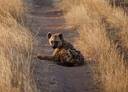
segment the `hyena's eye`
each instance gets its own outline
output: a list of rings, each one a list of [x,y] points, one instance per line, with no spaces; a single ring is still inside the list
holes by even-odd
[[[54,42],[55,41],[51,41],[52,45]]]
[[[51,41],[52,44],[58,44],[58,41]]]

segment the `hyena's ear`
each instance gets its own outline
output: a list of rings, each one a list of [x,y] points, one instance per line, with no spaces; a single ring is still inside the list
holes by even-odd
[[[52,35],[50,31],[47,35],[49,40],[50,37],[51,38]]]
[[[61,40],[64,40],[63,35],[62,33],[59,33],[59,36]]]

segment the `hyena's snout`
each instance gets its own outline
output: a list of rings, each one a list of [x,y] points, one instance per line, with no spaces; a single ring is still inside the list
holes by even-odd
[[[52,41],[51,44],[53,49],[58,48],[58,46],[59,42],[57,41]]]

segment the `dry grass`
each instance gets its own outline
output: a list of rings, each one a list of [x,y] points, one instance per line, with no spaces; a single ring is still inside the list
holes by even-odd
[[[62,0],[62,2],[58,5],[62,5],[60,7],[64,10],[65,14],[65,18],[67,23],[67,25],[71,25],[76,28],[78,29],[79,35],[79,39],[77,40],[78,46],[85,56],[94,60],[98,62],[98,66],[95,71],[97,76],[97,71],[100,74],[98,79],[100,80],[102,85],[104,85],[100,87],[106,92],[127,92],[128,90],[128,71],[126,68],[124,58],[127,53],[128,53],[127,48],[128,50],[128,17],[127,17],[122,9],[118,7],[113,7],[107,2],[103,0]],[[119,52],[124,52],[123,54]]]
[[[1,59],[0,64],[0,92],[36,92],[36,88],[34,85],[33,80],[31,76],[30,68],[32,55],[33,49],[33,38],[32,34],[28,31],[28,29],[21,25],[22,21],[18,21],[22,19],[25,13],[24,4],[22,0],[0,0],[0,61]]]
[[[22,1],[24,0],[16,0],[10,1],[6,0],[2,1],[4,0],[0,0],[0,15],[4,17],[6,16],[6,18],[9,14],[10,15],[14,18],[19,22],[22,22],[23,20],[24,15],[26,11],[26,7],[27,8],[24,2]]]

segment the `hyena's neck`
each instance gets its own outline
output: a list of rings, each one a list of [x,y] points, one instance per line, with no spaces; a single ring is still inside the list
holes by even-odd
[[[67,49],[71,48],[69,49],[74,48],[72,44],[66,41],[63,41],[61,49],[62,48]]]

